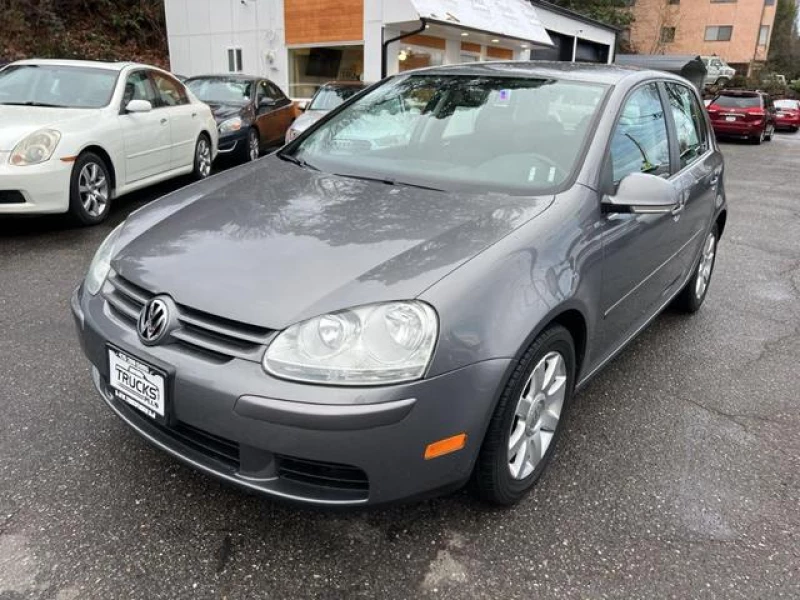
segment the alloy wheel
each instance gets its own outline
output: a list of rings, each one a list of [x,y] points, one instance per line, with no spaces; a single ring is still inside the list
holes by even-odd
[[[207,177],[211,172],[211,166],[212,162],[211,157],[211,150],[210,145],[206,138],[202,137],[198,142],[197,149],[197,155],[196,157],[198,174],[203,178]]]
[[[695,285],[695,294],[698,299],[702,299],[706,291],[709,284],[714,263],[716,244],[716,238],[713,232],[708,235],[704,244],[700,261],[698,266],[698,270]]]
[[[94,218],[98,217],[104,213],[108,204],[109,194],[109,185],[104,171],[101,166],[94,162],[89,162],[84,165],[79,174],[78,189],[81,203],[87,214]]]
[[[559,352],[550,352],[541,359],[533,370],[518,400],[508,441],[508,467],[512,477],[517,480],[525,479],[532,473],[545,455],[554,435],[559,422],[566,394],[567,371],[565,360]]]
[[[252,131],[249,135],[249,157],[251,161],[258,160],[260,153],[260,144],[259,135]]]

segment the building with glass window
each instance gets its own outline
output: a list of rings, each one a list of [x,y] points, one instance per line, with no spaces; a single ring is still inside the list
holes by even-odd
[[[308,98],[325,82],[336,80],[378,81],[383,75],[421,67],[483,60],[542,59],[612,63],[617,30],[540,0],[164,0],[172,71],[188,76],[213,73],[240,72],[269,77],[294,98]]]
[[[741,74],[749,74],[758,69],[767,58],[772,28],[775,17],[775,0],[632,0],[631,4],[635,19],[630,31],[630,43],[633,51],[642,54],[661,54],[719,56]]]

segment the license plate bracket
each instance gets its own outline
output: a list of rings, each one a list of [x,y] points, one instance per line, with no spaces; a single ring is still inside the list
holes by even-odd
[[[169,377],[166,371],[138,358],[111,345],[107,346],[109,386],[115,398],[136,410],[147,417],[162,424],[167,425],[170,419],[169,390]]]

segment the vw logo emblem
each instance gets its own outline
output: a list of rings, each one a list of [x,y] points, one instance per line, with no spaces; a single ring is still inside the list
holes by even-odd
[[[139,315],[137,326],[138,334],[142,342],[148,345],[154,345],[161,341],[169,331],[170,317],[169,305],[161,298],[153,298],[143,307]]]

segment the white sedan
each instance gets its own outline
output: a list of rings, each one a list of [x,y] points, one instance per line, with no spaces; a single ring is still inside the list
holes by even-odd
[[[207,177],[217,152],[218,132],[211,109],[199,101],[174,76],[157,68],[139,64],[51,60],[27,60],[13,63],[0,70],[0,214],[24,214],[69,213],[80,223],[89,225],[99,223],[107,217],[113,198],[170,178],[192,173],[199,179]]]

